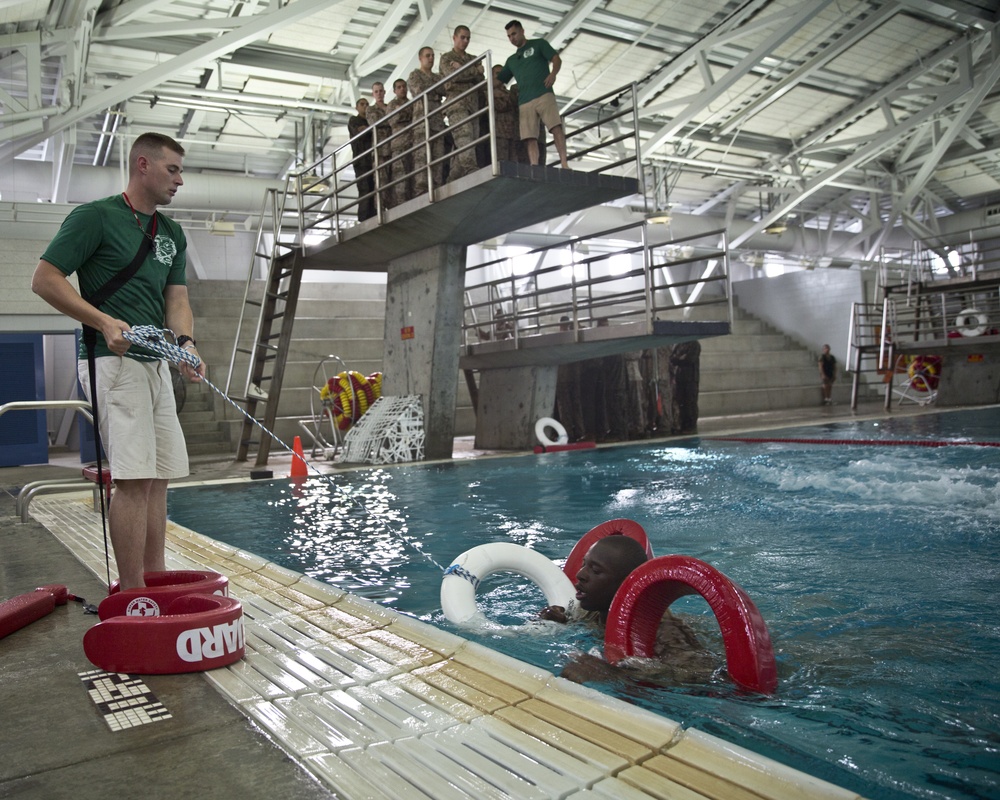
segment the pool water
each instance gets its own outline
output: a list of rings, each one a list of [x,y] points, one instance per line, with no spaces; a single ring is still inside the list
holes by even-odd
[[[1000,439],[1000,407],[871,422],[850,422],[773,431],[760,436],[801,439],[950,441],[949,447],[742,443],[705,439],[543,455],[366,470],[324,478],[171,490],[169,516],[183,525],[456,632],[439,611],[440,569],[471,546],[513,540],[561,562],[582,534],[605,519],[628,516],[644,525],[656,554],[682,553],[708,561],[748,591],[768,623],[778,662],[779,687],[772,697],[739,692],[721,669],[709,684],[673,686],[644,677],[599,687],[631,701],[872,798],[1000,798],[1000,683],[995,679],[1000,647],[994,600],[1000,581],[1000,448],[963,445]],[[578,652],[599,647],[599,637],[587,627],[539,623],[505,631],[466,634],[498,650],[556,672]],[[518,576],[498,575],[486,580],[478,595],[486,615],[505,623],[526,623],[544,603],[540,593]],[[715,619],[701,597],[685,597],[674,604],[724,662]]]

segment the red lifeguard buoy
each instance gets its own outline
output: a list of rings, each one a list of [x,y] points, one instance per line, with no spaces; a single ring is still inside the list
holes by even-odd
[[[65,605],[69,597],[66,586],[53,584],[41,587],[32,592],[20,595],[0,603],[0,639],[8,635],[52,612],[56,605]]]
[[[118,580],[111,583],[109,595],[99,604],[98,613],[101,620],[119,616],[155,617],[161,615],[163,608],[176,598],[191,594],[207,594],[228,595],[228,579],[219,573],[206,570],[173,570],[144,572],[145,587],[120,591]]]
[[[768,630],[761,614],[744,590],[718,570],[704,562],[689,556],[671,555],[652,559],[633,571],[618,590],[610,608],[605,633],[605,659],[613,664],[628,656],[653,657],[659,623],[667,609],[678,597],[698,593],[708,602],[719,624],[726,652],[727,668],[732,680],[742,687],[764,693],[772,693],[777,687],[776,663]]]
[[[575,582],[577,574],[582,566],[584,557],[591,547],[600,539],[610,535],[625,535],[638,541],[644,548],[648,558],[652,559],[654,555],[646,533],[640,524],[632,520],[623,518],[609,520],[594,527],[578,541],[571,551],[565,563],[563,570],[570,579]]]
[[[243,657],[245,650],[242,604],[234,598],[209,594],[189,594],[173,599],[166,607],[165,613],[155,617],[115,616],[98,623],[87,631],[83,641],[85,654],[92,663],[106,671],[133,674],[170,674],[203,671],[228,665]]]

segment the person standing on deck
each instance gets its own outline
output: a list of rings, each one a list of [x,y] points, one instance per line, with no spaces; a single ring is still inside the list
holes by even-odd
[[[558,73],[562,65],[559,55],[545,39],[527,40],[521,22],[513,19],[505,27],[509,41],[518,49],[508,58],[499,76],[500,81],[506,85],[512,78],[517,80],[519,102],[520,136],[526,146],[530,164],[539,165],[538,126],[540,120],[551,133],[563,168],[568,168],[566,139],[553,88]]]
[[[157,206],[169,205],[182,184],[184,149],[172,137],[150,132],[138,136],[129,153],[129,178],[125,192],[78,206],[70,213],[40,259],[32,278],[31,289],[55,309],[84,324],[85,339],[93,341],[99,429],[116,489],[109,511],[109,532],[122,590],[144,586],[144,572],[165,570],[166,499],[168,480],[187,476],[189,471],[185,439],[177,417],[171,375],[167,361],[131,345],[123,335],[137,325],[171,329],[177,345],[197,355],[193,320],[186,283],[186,237],[178,224],[157,212]],[[81,342],[78,376],[92,402],[87,346]],[[198,381],[206,374],[203,360],[196,370],[185,363],[179,369],[189,380]],[[79,282],[79,293],[67,278],[75,272]],[[106,297],[97,307],[88,298]]]

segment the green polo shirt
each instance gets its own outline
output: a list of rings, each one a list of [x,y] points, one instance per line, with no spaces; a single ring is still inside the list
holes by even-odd
[[[68,276],[77,272],[82,296],[88,297],[133,261],[143,237],[150,216],[136,212],[140,225],[122,196],[119,194],[79,206],[70,213],[43,254],[42,259],[54,265]],[[139,325],[152,325],[162,329],[165,319],[165,286],[186,284],[186,239],[180,225],[159,213],[154,244],[136,274],[101,306],[102,311],[135,327]],[[95,356],[113,355],[98,330]],[[142,360],[151,358],[131,348],[126,355]],[[80,358],[87,357],[81,340]]]
[[[552,59],[557,53],[545,39],[534,39],[528,41],[506,60],[504,67],[498,77],[501,82],[506,84],[513,77],[517,81],[519,105],[523,105],[547,93],[552,93],[554,89],[545,87],[544,82],[550,72],[549,65]]]

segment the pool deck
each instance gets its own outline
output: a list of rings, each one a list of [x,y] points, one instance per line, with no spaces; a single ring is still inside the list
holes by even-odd
[[[209,796],[287,798],[449,798],[484,797],[661,798],[739,800],[806,798],[850,800],[857,795],[708,735],[611,698],[172,524],[168,531],[168,568],[212,568],[230,577],[230,593],[244,603],[247,655],[232,666],[199,675],[142,676],[142,709],[112,716],[123,729],[113,730],[80,677],[93,669],[82,650],[82,634],[97,621],[74,602],[0,640],[0,698],[4,723],[0,732],[0,797],[89,800],[114,794],[168,800],[195,792]],[[71,459],[47,465],[0,469],[0,600],[49,583],[65,583],[71,592],[96,603],[105,593],[105,561],[99,514],[92,512],[90,492],[41,496],[32,503],[33,520],[18,522],[13,501],[19,487],[31,480],[79,475]],[[706,437],[850,418],[885,417],[879,405],[858,411],[836,406],[699,421],[699,436]],[[250,465],[200,458],[192,464],[192,482],[248,477]],[[455,458],[485,457],[467,440],[456,440]],[[289,458],[277,456],[271,462],[276,476],[288,474]],[[887,416],[926,413],[928,409],[906,407]]]

